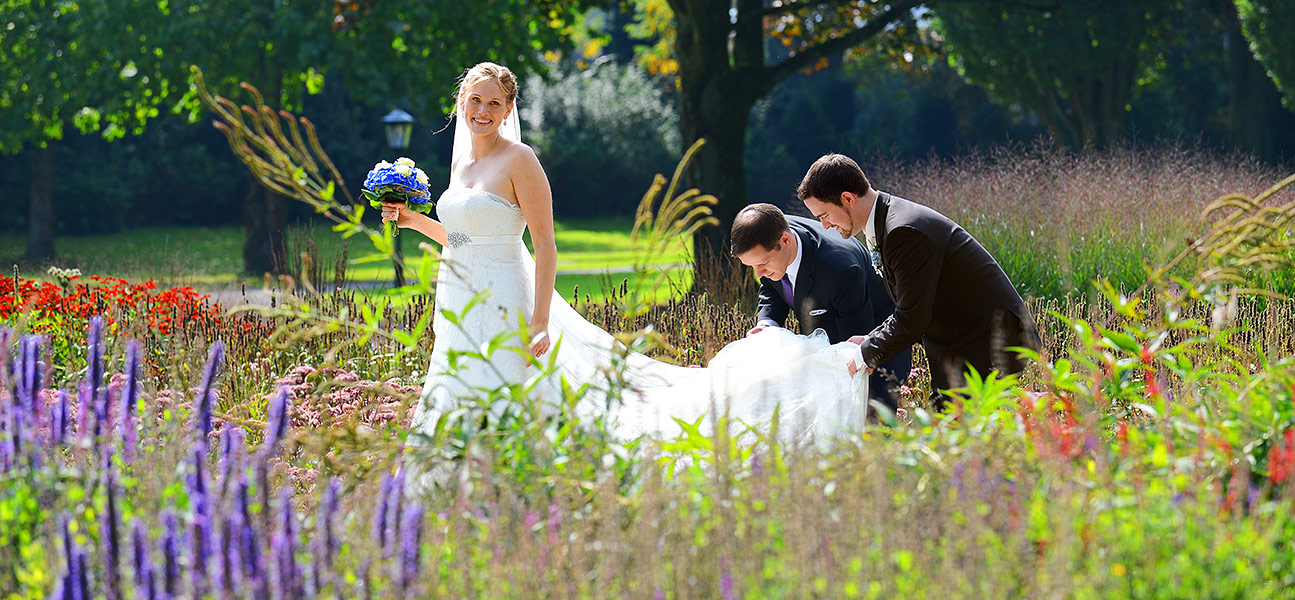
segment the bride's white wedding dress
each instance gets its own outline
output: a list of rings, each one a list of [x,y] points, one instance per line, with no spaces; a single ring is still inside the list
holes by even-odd
[[[867,375],[848,376],[845,366],[856,348],[848,342],[831,346],[821,331],[805,337],[774,327],[727,345],[705,368],[678,367],[635,353],[623,353],[612,336],[584,319],[555,291],[551,305],[549,333],[554,342],[556,371],[536,380],[532,393],[547,399],[560,399],[562,377],[573,389],[592,384],[577,406],[577,412],[587,415],[606,413],[616,435],[627,440],[646,434],[668,438],[682,431],[675,418],[691,423],[725,409],[738,422],[759,427],[767,426],[780,406],[780,437],[787,441],[822,440],[838,432],[861,428],[867,411]],[[463,187],[447,189],[437,202],[437,213],[448,234],[436,285],[433,353],[420,402],[414,418],[414,430],[430,434],[439,416],[468,398],[482,397],[501,386],[531,381],[542,370],[527,366],[518,332],[529,319],[533,305],[535,265],[521,238],[526,225],[519,207],[487,191]],[[622,403],[607,403],[607,369],[619,356],[628,388]],[[492,351],[484,351],[494,339],[507,341]]]

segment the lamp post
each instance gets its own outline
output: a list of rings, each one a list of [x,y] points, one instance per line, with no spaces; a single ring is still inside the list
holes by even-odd
[[[409,146],[414,118],[404,110],[395,109],[382,118],[388,147],[393,150],[404,150]],[[394,285],[402,288],[405,284],[402,265],[403,257],[401,245],[401,239],[399,235],[394,235],[394,251],[395,255],[394,270]]]

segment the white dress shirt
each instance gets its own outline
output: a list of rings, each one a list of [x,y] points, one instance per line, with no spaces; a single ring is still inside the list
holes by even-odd
[[[866,222],[864,232],[865,237],[870,250],[871,251],[875,250],[876,246],[876,232],[875,219],[878,196],[874,200],[873,204],[866,218]]]

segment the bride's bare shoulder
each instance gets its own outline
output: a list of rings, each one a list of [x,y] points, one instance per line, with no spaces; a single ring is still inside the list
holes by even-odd
[[[526,144],[519,141],[509,140],[510,145],[507,149],[505,158],[509,167],[516,169],[527,169],[539,167],[540,163],[537,155],[533,148]]]

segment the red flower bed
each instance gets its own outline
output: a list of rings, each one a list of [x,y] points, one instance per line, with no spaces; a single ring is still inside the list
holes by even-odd
[[[114,318],[125,317],[140,325],[144,319],[149,330],[165,335],[186,322],[199,322],[208,326],[221,326],[227,318],[219,305],[207,302],[208,295],[200,294],[188,286],[159,290],[152,280],[137,285],[118,278],[94,276],[85,279],[78,277],[71,278],[67,289],[53,283],[19,279],[16,285],[13,278],[0,275],[0,321],[6,321],[30,309],[33,317],[32,330],[39,331],[50,325],[41,322],[47,317],[56,317],[87,319],[101,314],[111,323]],[[250,322],[242,321],[246,328],[254,327]]]

